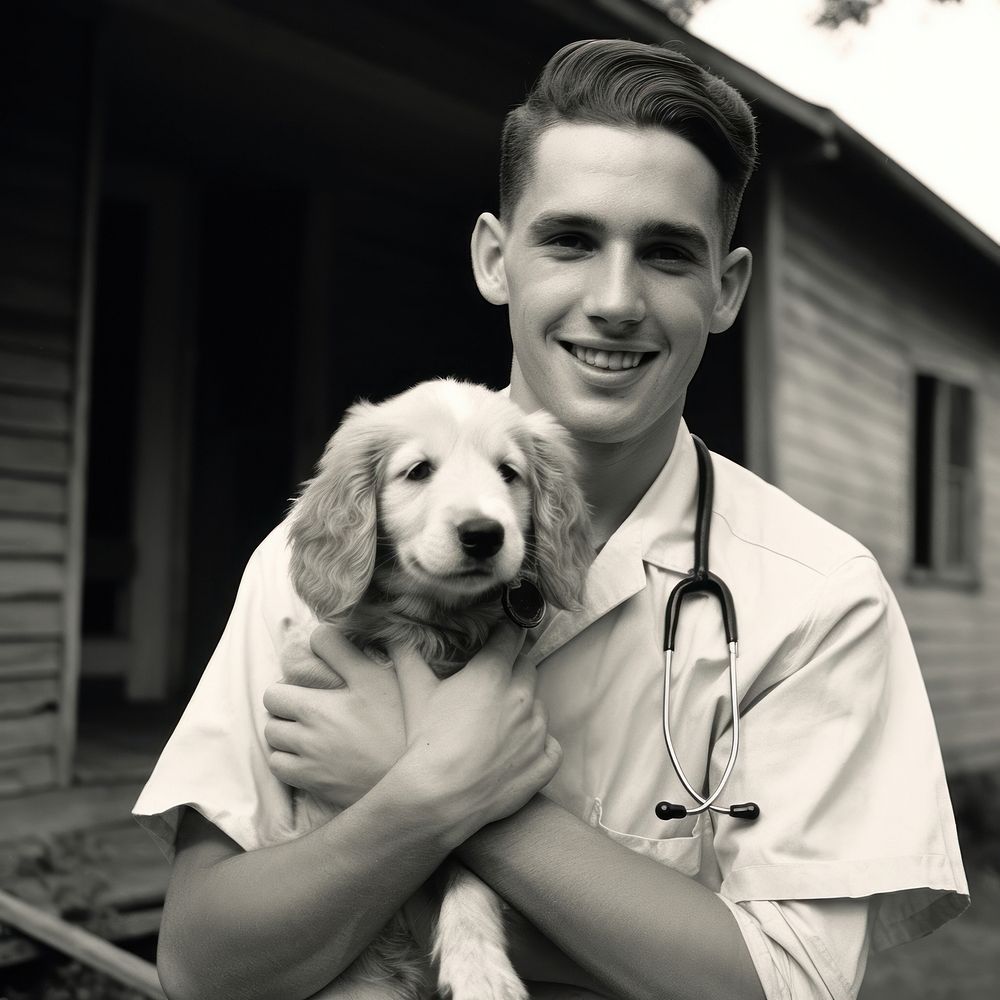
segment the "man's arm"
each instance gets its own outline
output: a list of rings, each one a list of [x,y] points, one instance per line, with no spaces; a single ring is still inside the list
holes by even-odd
[[[510,671],[521,638],[512,628],[498,629],[482,652],[459,675],[439,683],[422,663],[410,677],[400,669],[401,686],[407,689],[407,750],[368,794],[318,829],[294,841],[245,853],[211,824],[188,809],[165,907],[158,962],[166,990],[176,1000],[190,997],[303,999],[336,978],[454,847],[482,825],[514,812],[551,778],[558,764],[558,747],[546,737],[544,715],[534,697],[534,670],[519,666]]]
[[[626,1000],[691,1000],[702,997],[759,1000],[765,996],[735,917],[715,894],[688,877],[617,844],[542,796],[537,796],[517,814],[479,830],[459,848],[456,855],[587,971],[612,995]]]
[[[763,993],[738,925],[725,904],[702,885],[618,844],[540,796],[510,819],[483,828],[458,850],[458,855],[542,933],[519,933],[516,919],[511,937],[512,956],[522,977],[599,989],[613,996],[697,997],[702,996],[761,997]],[[269,690],[264,699],[288,721],[281,733],[283,746],[295,752],[276,754],[281,779],[344,807],[371,774],[384,774],[396,758],[391,739],[372,746],[364,737],[375,718],[391,732],[387,717],[404,711],[412,692],[403,691],[403,707],[386,696],[383,680],[369,669],[355,669],[351,648],[330,628],[313,634],[313,649],[320,661],[346,675],[347,688],[328,690],[281,684]],[[688,979],[683,978],[678,962],[690,965]],[[712,993],[707,987],[719,984],[728,992]]]
[[[412,821],[411,810],[421,808],[402,769],[396,769],[352,808],[306,836],[288,843],[247,853],[193,809],[187,809],[178,833],[176,858],[165,903],[157,959],[159,975],[170,1000],[267,997],[304,998],[318,991],[343,971],[448,854],[449,832],[444,824]]]
[[[393,667],[376,667],[332,626],[321,626],[312,632],[308,646],[283,659],[283,680],[265,690],[263,700],[272,716],[263,730],[269,746],[268,766],[283,783],[303,789],[334,807],[346,809],[368,792],[401,756],[407,744],[401,690]],[[543,984],[565,984],[599,992],[598,982],[518,914],[510,910],[505,919],[509,954],[521,977],[533,984],[532,995]],[[420,945],[430,954],[436,917],[436,900],[422,892],[410,898],[405,907],[407,919]]]

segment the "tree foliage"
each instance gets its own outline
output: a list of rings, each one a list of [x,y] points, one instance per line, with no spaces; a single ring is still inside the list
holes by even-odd
[[[815,23],[820,26],[834,29],[849,21],[863,24],[867,23],[871,11],[884,0],[816,0],[818,9]],[[685,25],[698,8],[709,0],[646,0],[679,25]],[[958,3],[962,0],[936,0],[941,3],[953,2]]]

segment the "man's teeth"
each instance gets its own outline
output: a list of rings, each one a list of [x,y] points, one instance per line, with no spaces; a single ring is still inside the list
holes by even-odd
[[[614,371],[637,367],[644,354],[633,352],[609,352],[580,347],[576,345],[571,345],[571,352],[578,359],[591,366]]]

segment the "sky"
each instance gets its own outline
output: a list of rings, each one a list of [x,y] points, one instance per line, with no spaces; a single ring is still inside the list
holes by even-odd
[[[708,0],[688,23],[688,30],[802,98],[829,108],[1000,244],[1000,72],[997,55],[1000,50],[1000,0],[964,0],[960,3],[939,3],[934,0],[886,0],[872,11],[867,25],[846,24],[834,31],[813,26],[822,0]]]

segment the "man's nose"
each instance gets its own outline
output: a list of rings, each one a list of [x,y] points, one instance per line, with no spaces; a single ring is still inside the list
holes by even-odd
[[[639,273],[640,263],[635,260],[630,252],[616,251],[606,255],[603,260],[599,261],[588,276],[588,289],[583,304],[584,311],[588,317],[614,327],[635,325],[646,317],[646,306],[642,279]]]
[[[458,525],[457,530],[460,543],[464,552],[476,559],[486,559],[496,554],[503,545],[504,537],[504,528],[499,522],[488,518],[472,518]]]

